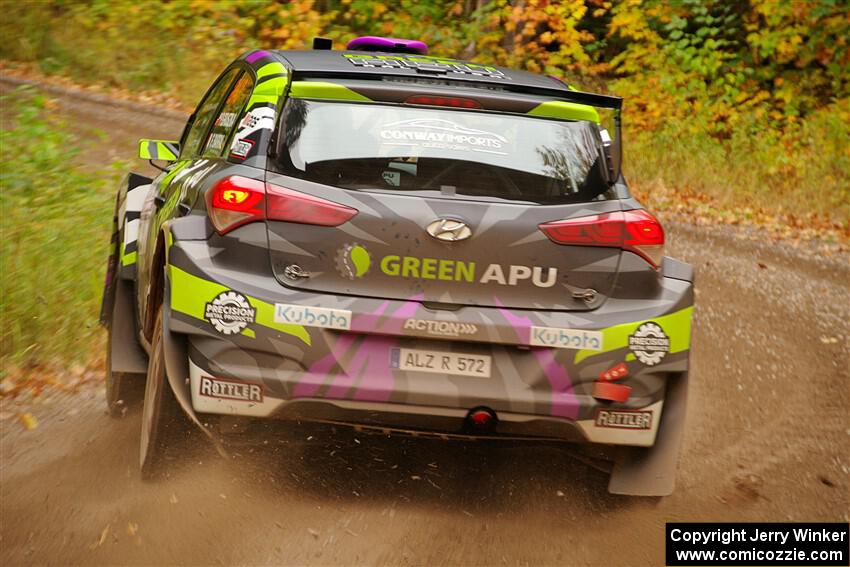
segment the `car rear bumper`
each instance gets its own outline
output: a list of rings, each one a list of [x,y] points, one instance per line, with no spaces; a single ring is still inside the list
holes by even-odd
[[[429,309],[414,298],[404,301],[307,293],[282,286],[269,271],[263,227],[247,225],[230,237],[239,239],[234,258],[216,242],[173,238],[168,253],[168,328],[185,339],[186,376],[170,377],[173,388],[183,388],[182,397],[193,412],[321,421],[449,435],[469,434],[467,416],[472,408],[487,407],[499,418],[492,435],[638,446],[652,446],[658,433],[668,380],[687,372],[693,294],[691,281],[659,273],[655,296],[636,299],[614,295],[593,312],[571,313],[467,306],[451,311]],[[459,376],[399,369],[391,363],[399,348],[489,357],[490,369],[487,377]],[[282,322],[276,316],[276,305],[306,306],[349,313],[348,329],[338,329]],[[636,358],[629,340],[648,321],[663,329],[670,346],[660,361],[650,365]],[[598,348],[553,348],[534,345],[530,339],[534,327],[588,333],[601,339]],[[446,321],[480,328],[474,340],[432,335],[426,326],[405,324],[410,320]],[[613,382],[631,388],[624,401],[603,400],[597,394],[603,375],[614,367],[627,371]],[[216,301],[236,301],[237,313],[222,326]]]

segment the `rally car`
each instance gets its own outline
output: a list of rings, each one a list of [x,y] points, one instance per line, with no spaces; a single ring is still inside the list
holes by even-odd
[[[553,77],[429,55],[420,41],[366,37],[338,51],[320,37],[305,51],[251,50],[231,63],[211,86],[176,141],[141,140],[138,154],[163,170],[153,179],[131,172],[118,189],[101,320],[108,328],[107,402],[116,415],[144,384],[140,461],[143,478],[161,471],[175,416],[203,427],[215,415],[306,420],[441,437],[568,441],[598,448],[612,462],[610,492],[659,496],[672,491],[684,419],[693,300],[692,267],[663,255],[664,232],[659,222],[632,197],[620,172],[622,98],[578,91]]]

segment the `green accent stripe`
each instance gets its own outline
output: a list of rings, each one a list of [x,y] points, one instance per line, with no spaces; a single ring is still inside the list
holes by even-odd
[[[151,153],[151,149],[149,141],[150,140],[142,139],[139,142],[139,157],[143,159],[153,159]]]
[[[584,120],[599,123],[600,119],[598,113],[593,107],[565,101],[548,101],[540,104],[526,114],[528,115],[555,118],[569,120]]]
[[[122,240],[120,249],[119,254],[120,263],[124,266],[129,266],[133,265],[137,262],[137,258],[138,252],[136,251],[129,253],[125,254],[125,244]]]
[[[166,175],[161,182],[159,186],[165,188],[174,178],[182,169],[189,165],[190,161],[186,160],[181,163],[170,170]]]
[[[628,347],[628,337],[644,322],[653,321],[660,325],[670,340],[670,354],[690,349],[691,322],[693,310],[692,306],[667,315],[635,322],[631,322],[602,329],[603,337],[603,351],[581,350],[576,353],[575,362],[577,364],[589,357]]]
[[[362,102],[372,102],[370,99],[342,85],[328,82],[310,81],[293,81],[290,91],[290,96],[296,98],[326,99],[331,100],[346,100]]]
[[[173,161],[177,159],[177,156],[167,147],[165,143],[158,141],[156,143],[157,159],[162,160]]]
[[[263,66],[257,71],[256,75],[258,79],[260,79],[265,76],[277,74],[287,74],[287,70],[281,63],[277,62],[273,62]]]
[[[178,142],[146,139],[139,139],[139,157],[143,159],[163,160],[170,161],[177,161],[177,156],[172,148],[177,146]]]
[[[169,275],[171,282],[171,309],[203,321],[207,321],[204,317],[206,304],[222,292],[231,291],[229,288],[193,275],[172,265],[169,265]],[[278,323],[274,322],[274,305],[244,294],[256,311],[256,324],[261,325],[298,338],[306,344],[311,346],[311,338],[304,326]],[[243,332],[247,337],[252,334]]]
[[[255,88],[248,102],[248,109],[257,104],[268,103],[277,105],[280,98],[283,94],[288,83],[288,77],[276,77],[258,84]],[[264,69],[269,66],[268,65],[262,68]]]

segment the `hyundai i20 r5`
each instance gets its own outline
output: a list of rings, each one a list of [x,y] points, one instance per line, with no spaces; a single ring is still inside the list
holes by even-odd
[[[446,437],[560,440],[588,444],[611,460],[610,492],[659,496],[671,492],[684,419],[693,296],[691,267],[663,255],[664,231],[630,194],[620,172],[620,98],[577,91],[551,77],[427,55],[422,42],[361,37],[343,51],[330,50],[321,40],[313,51],[250,51],[226,67],[190,117],[179,142],[141,140],[139,157],[169,162],[154,180],[131,172],[118,191],[102,319],[109,329],[107,399],[114,412],[141,383],[145,385],[140,461],[144,477],[159,469],[175,415],[201,425],[211,414],[307,420]]]

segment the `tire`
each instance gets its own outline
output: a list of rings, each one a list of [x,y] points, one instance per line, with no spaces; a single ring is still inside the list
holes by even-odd
[[[166,374],[163,346],[162,305],[157,311],[145,388],[140,441],[140,467],[142,479],[147,480],[155,478],[164,472],[164,464],[167,448],[182,434],[187,434],[187,421],[171,389]]]

